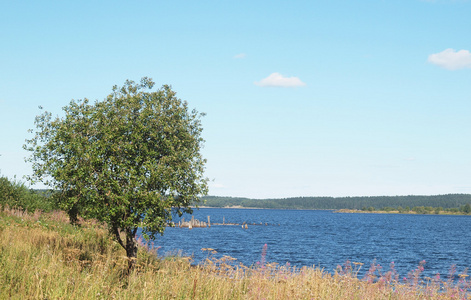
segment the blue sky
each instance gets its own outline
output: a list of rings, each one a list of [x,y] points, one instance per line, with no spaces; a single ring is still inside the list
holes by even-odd
[[[170,84],[179,97],[189,102],[189,106],[207,114],[203,120],[205,144],[203,154],[208,161],[206,175],[210,180],[210,194],[258,198],[308,196],[424,195],[471,192],[471,2],[445,0],[341,1],[114,1],[0,1],[0,170],[3,176],[20,179],[30,172],[22,146],[41,106],[57,115],[71,99],[104,99],[114,84],[121,85],[127,78],[137,81],[144,76],[152,77],[157,85]]]

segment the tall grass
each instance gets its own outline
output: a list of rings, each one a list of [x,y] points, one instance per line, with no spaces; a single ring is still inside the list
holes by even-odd
[[[192,265],[190,258],[176,256],[164,257],[158,256],[156,250],[141,242],[135,269],[127,275],[127,260],[124,250],[110,238],[104,226],[92,221],[82,221],[80,226],[69,225],[66,213],[58,211],[47,213],[30,213],[6,207],[0,213],[0,298],[23,299],[469,299],[469,283],[465,276],[459,282],[420,278],[420,269],[411,275],[409,281],[404,282],[392,273],[381,274],[372,264],[366,278],[358,278],[359,263],[347,263],[332,274],[315,267],[298,268],[288,265],[267,264],[262,256],[261,262],[253,267],[243,266],[231,257],[214,258],[214,249],[202,249],[209,254],[206,262],[197,266]]]

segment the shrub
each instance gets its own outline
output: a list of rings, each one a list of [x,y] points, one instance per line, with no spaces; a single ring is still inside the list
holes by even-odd
[[[51,198],[45,195],[44,193],[35,191],[28,188],[22,183],[18,181],[10,181],[6,176],[0,176],[0,206],[2,209],[7,206],[25,211],[34,212],[35,210],[50,211],[54,209],[54,204]]]

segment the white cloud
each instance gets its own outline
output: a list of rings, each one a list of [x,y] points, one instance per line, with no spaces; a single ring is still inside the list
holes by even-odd
[[[257,82],[254,82],[254,84],[259,86],[266,87],[298,87],[307,85],[303,82],[297,77],[285,77],[279,73],[275,73],[277,72],[271,74],[267,77]]]
[[[232,58],[237,59],[242,59],[246,57],[246,54],[245,53],[241,53],[236,55]]]
[[[451,48],[449,48],[441,52],[429,55],[428,62],[449,70],[454,70],[466,68],[471,68],[471,53],[467,50],[462,50],[456,51]]]

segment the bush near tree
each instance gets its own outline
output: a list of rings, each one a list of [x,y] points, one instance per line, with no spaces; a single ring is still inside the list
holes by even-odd
[[[6,207],[18,209],[25,211],[34,212],[35,210],[39,210],[47,212],[52,210],[55,206],[52,199],[40,192],[34,191],[30,189],[23,183],[15,180],[11,180],[4,176],[0,176],[0,209],[4,209]]]

